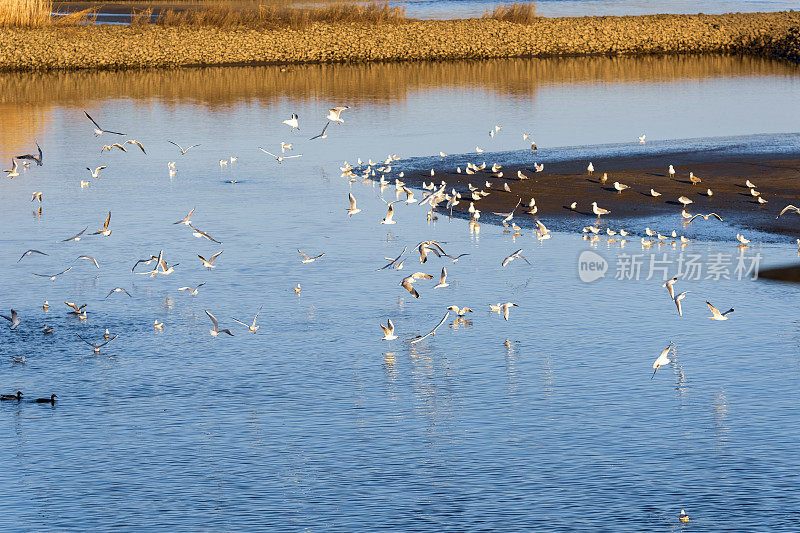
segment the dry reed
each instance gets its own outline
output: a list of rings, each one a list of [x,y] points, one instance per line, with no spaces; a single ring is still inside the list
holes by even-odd
[[[0,3],[0,27],[8,28],[13,27],[39,27],[49,23],[52,10],[52,2],[49,0],[2,0]]]
[[[149,9],[135,13],[131,23],[137,24],[152,23],[167,26],[192,27],[210,26],[223,28],[246,27],[270,27],[287,26],[303,28],[314,22],[379,24],[400,23],[406,20],[405,7],[393,7],[385,3],[344,3],[320,6],[303,6],[255,5],[245,6],[221,2],[204,2],[197,6],[189,9],[165,10],[155,14]]]
[[[78,11],[53,16],[53,4],[51,0],[0,0],[0,28],[36,28],[51,25],[72,25],[93,23],[97,20],[96,7],[91,7]]]
[[[535,5],[532,1],[531,3],[516,3],[508,5],[502,5],[497,7],[493,10],[487,10],[484,15],[485,18],[510,22],[521,24],[527,24],[537,20]]]

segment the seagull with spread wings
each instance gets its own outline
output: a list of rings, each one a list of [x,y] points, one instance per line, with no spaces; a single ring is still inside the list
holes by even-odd
[[[96,137],[98,137],[105,133],[117,135],[125,135],[125,133],[118,132],[107,130],[105,130],[99,126],[97,122],[85,111],[84,112],[85,116],[94,124],[95,128],[94,133]]]

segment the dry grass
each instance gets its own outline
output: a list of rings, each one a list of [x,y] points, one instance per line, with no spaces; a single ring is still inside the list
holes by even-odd
[[[487,10],[483,17],[486,18],[522,24],[531,23],[537,19],[535,5],[532,1],[531,3],[516,3],[509,5],[498,6],[492,11]]]
[[[53,4],[51,0],[0,0],[0,28],[33,28],[51,25],[70,25],[94,23],[97,17],[93,12],[96,8],[89,8],[53,18]]]
[[[132,24],[144,24],[151,23],[167,26],[192,27],[211,26],[223,28],[246,27],[276,27],[281,26],[304,27],[313,22],[377,24],[390,23],[400,23],[406,20],[405,7],[393,7],[385,3],[339,3],[321,6],[305,6],[249,4],[212,1],[203,3],[188,9],[169,9],[154,13],[151,8],[136,12],[132,19]]]
[[[52,4],[50,0],[0,0],[0,27],[38,27],[49,23],[52,9]]]

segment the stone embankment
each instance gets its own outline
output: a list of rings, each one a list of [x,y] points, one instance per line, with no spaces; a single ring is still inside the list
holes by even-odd
[[[106,69],[251,64],[437,60],[600,55],[732,53],[752,54],[800,61],[800,12],[709,15],[662,15],[615,17],[542,18],[526,25],[487,19],[445,20],[411,20],[399,23],[362,25],[354,24],[314,23],[299,29],[268,29],[196,27],[168,27],[156,25],[112,26],[55,26],[36,29],[0,29],[0,70]]]

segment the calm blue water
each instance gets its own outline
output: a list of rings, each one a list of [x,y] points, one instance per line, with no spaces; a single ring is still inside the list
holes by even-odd
[[[22,125],[2,140],[11,154],[41,142],[46,163],[2,184],[0,259],[1,308],[19,310],[23,324],[13,332],[0,323],[0,387],[5,394],[21,389],[29,399],[58,393],[56,406],[9,402],[0,404],[1,525],[17,531],[66,530],[513,530],[797,530],[800,343],[797,287],[746,280],[686,279],[678,284],[688,294],[681,319],[660,283],[677,268],[681,247],[643,250],[637,242],[645,225],[681,232],[678,220],[607,222],[632,231],[628,244],[584,241],[577,226],[540,243],[526,228],[517,238],[486,222],[477,233],[443,213],[430,225],[419,205],[395,204],[397,225],[379,225],[386,212],[379,185],[339,177],[342,160],[468,152],[477,143],[494,152],[517,149],[526,130],[544,147],[617,144],[644,132],[658,140],[785,132],[796,130],[798,75],[782,65],[729,58],[711,63],[586,60],[376,67],[323,67],[286,73],[260,69],[6,77],[5,111]],[[374,269],[424,239],[439,239],[449,253],[470,253],[455,264],[434,258],[422,266],[411,252],[402,271]],[[762,266],[796,261],[795,244],[754,235],[744,257],[763,256]],[[737,262],[736,228],[725,228],[729,239],[699,240],[682,250],[708,264],[717,253]],[[123,130],[147,148],[99,154],[110,136],[94,139],[84,108],[106,128]],[[633,280],[614,278],[626,254],[668,261],[667,270]],[[153,279],[129,272],[134,260],[162,250],[175,273]],[[588,249],[608,262],[607,277],[587,284],[578,278],[578,256]],[[397,284],[417,269],[435,276],[446,265],[451,287],[433,290],[434,280],[420,280],[418,301]],[[433,328],[451,304],[473,308],[467,325],[449,320],[434,337],[413,345],[408,340]],[[351,105],[325,141],[307,141],[322,127],[328,106]],[[58,244],[85,227],[98,229],[110,209],[112,234]],[[282,139],[304,156],[278,164],[256,148],[278,149]],[[106,327],[121,336],[96,356],[74,333],[98,341]],[[652,362],[671,339],[678,346],[674,361],[651,378]],[[84,253],[98,258],[100,270],[82,260],[54,283],[30,274],[58,272]],[[194,224],[222,242],[199,240],[177,221],[195,207]],[[515,76],[474,75],[478,72],[550,72],[524,87]],[[735,311],[727,322],[710,322],[704,299]],[[211,338],[205,308],[236,336]],[[65,300],[89,304],[86,323],[66,314]],[[389,92],[366,91],[370,79],[405,79]],[[491,303],[516,301],[508,322],[488,310]],[[382,342],[378,323],[393,319],[399,339]],[[529,260],[500,268],[501,259],[520,247]],[[216,270],[205,271],[196,257],[221,251]],[[230,318],[248,322],[263,305],[255,336]],[[581,76],[614,66],[623,80]],[[363,213],[347,218],[347,192],[353,192]],[[301,135],[280,123],[293,112],[300,114]],[[31,192],[43,191],[42,216],[32,214]],[[167,140],[199,146],[182,157]],[[205,282],[196,298],[176,289]],[[303,265],[296,248],[323,259]],[[28,247],[51,254],[17,260]],[[747,101],[753,104],[746,116],[728,111]],[[96,181],[83,168],[108,165]],[[682,507],[693,517],[686,527],[676,520]],[[105,295],[119,285],[134,295]],[[487,133],[495,123],[504,127],[492,141]],[[217,161],[232,156],[239,160],[221,169]],[[176,161],[177,176],[168,177],[168,161]],[[55,328],[52,337],[39,333],[45,323]],[[26,365],[12,364],[11,357],[25,354]],[[578,73],[572,82],[556,72]]]
[[[535,0],[537,15],[548,17],[645,15],[663,13],[694,14],[698,13],[715,14],[737,12],[762,12],[796,10],[800,5],[796,0],[681,0],[666,2],[653,2],[645,0]],[[488,10],[492,10],[498,6],[513,3],[494,0],[399,0],[391,3],[405,6],[407,15],[420,18],[448,18],[481,16]]]

